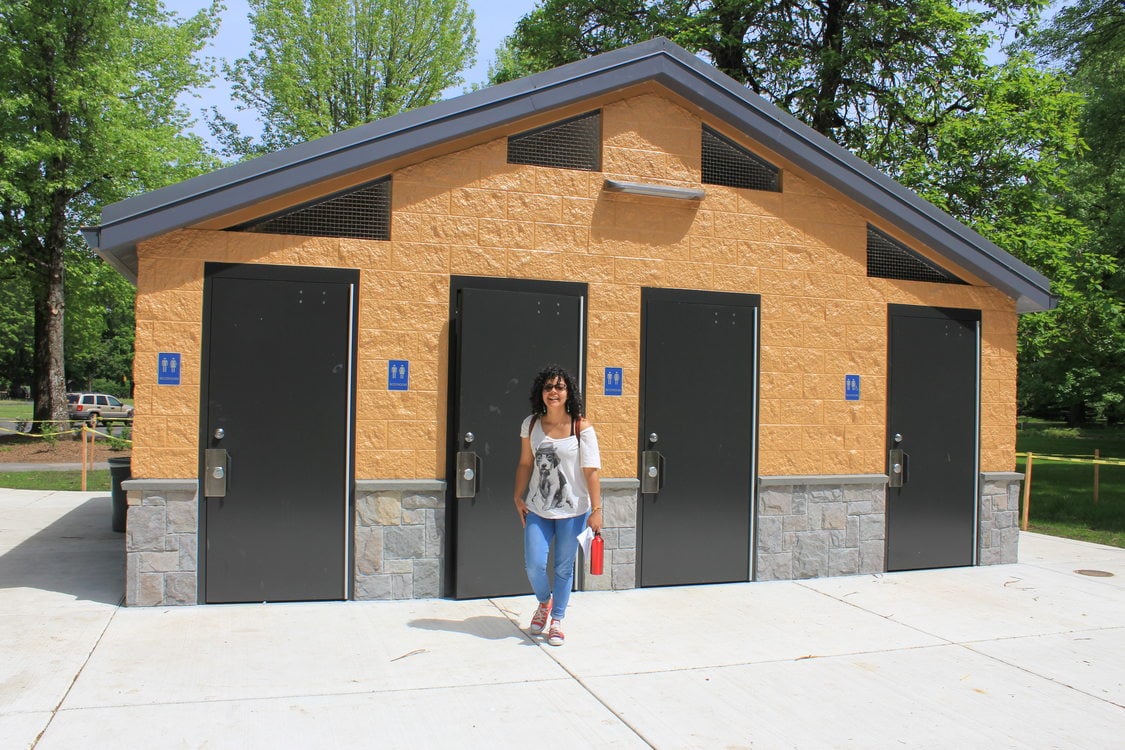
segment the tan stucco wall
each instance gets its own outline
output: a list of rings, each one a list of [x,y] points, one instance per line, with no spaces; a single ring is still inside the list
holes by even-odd
[[[783,193],[770,193],[706,185],[707,197],[699,203],[608,194],[601,189],[605,178],[700,186],[700,119],[670,97],[646,93],[603,105],[603,173],[507,165],[505,137],[394,170],[391,242],[291,237],[184,229],[138,247],[136,421],[133,472],[136,477],[189,478],[196,476],[203,268],[206,261],[332,266],[361,269],[356,478],[431,478],[444,476],[449,280],[451,274],[586,282],[589,286],[587,411],[598,428],[605,477],[634,477],[640,346],[640,290],[644,285],[761,294],[760,474],[883,473],[888,303],[982,309],[982,471],[1012,471],[1015,446],[1016,316],[1014,302],[993,288],[893,281],[866,277],[866,226],[869,221],[925,255],[932,252],[890,229],[759,145],[726,133],[783,169]],[[183,386],[155,386],[156,353],[175,350],[184,354]],[[411,390],[386,391],[387,359],[411,361]],[[603,397],[598,387],[605,366],[624,366],[625,388],[623,397]],[[843,401],[844,374],[862,375],[862,401]],[[970,282],[973,276],[943,261],[942,265]]]

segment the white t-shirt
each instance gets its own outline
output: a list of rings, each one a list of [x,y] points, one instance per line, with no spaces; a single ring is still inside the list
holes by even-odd
[[[544,518],[564,518],[583,515],[592,509],[584,472],[579,467],[579,452],[582,468],[600,468],[600,454],[596,435],[593,426],[585,426],[578,436],[570,435],[563,438],[551,438],[542,431],[541,420],[536,418],[534,428],[529,427],[533,416],[528,416],[521,425],[520,438],[530,438],[531,449],[534,456],[526,503],[531,511]]]

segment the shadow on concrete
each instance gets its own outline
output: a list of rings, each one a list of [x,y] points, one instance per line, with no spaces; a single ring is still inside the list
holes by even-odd
[[[65,594],[80,600],[116,605],[122,603],[124,592],[125,534],[111,531],[111,497],[107,496],[91,498],[13,547],[0,553],[0,590],[26,589]],[[4,591],[5,600],[11,601],[12,592]],[[19,509],[11,508],[8,513],[18,513]]]
[[[493,640],[518,639],[522,641],[527,645],[535,645],[528,636],[516,627],[507,617],[498,616],[476,616],[458,620],[430,618],[413,619],[409,623],[410,627],[428,630],[460,633],[484,639]]]

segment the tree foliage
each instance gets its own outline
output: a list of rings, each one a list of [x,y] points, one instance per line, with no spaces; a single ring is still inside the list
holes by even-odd
[[[719,69],[824,134],[878,166],[894,168],[907,141],[925,142],[945,117],[971,109],[978,103],[966,85],[987,71],[986,53],[998,29],[1028,27],[1035,19],[1042,0],[992,0],[973,4],[947,0],[833,0],[569,0],[546,0],[519,22],[498,56],[492,79],[497,82],[661,35],[707,58]]]
[[[1021,321],[1021,394],[1029,411],[1042,414],[1066,413],[1072,422],[1090,415],[1117,421],[1125,419],[1125,7],[1117,0],[1080,0],[1062,9],[1029,44],[1045,64],[1058,64],[1066,74],[1071,88],[1085,98],[1080,120],[1082,137],[1088,148],[1082,160],[1069,172],[1059,200],[1068,217],[1082,225],[1084,232],[1071,247],[1069,267],[1058,272],[1061,301],[1055,314],[1027,316]]]
[[[96,207],[197,174],[206,161],[201,140],[183,135],[189,116],[175,101],[179,94],[207,82],[205,72],[192,59],[215,30],[218,5],[177,23],[155,0],[8,0],[0,5],[0,274],[7,294],[28,294],[33,319],[35,419],[65,419],[64,342],[67,272],[76,257],[92,264],[95,260],[76,235],[79,225],[97,222]]]
[[[260,142],[242,135],[235,124],[214,110],[211,127],[230,154],[249,155],[270,152],[437,101],[445,89],[463,82],[459,73],[475,61],[474,15],[464,0],[250,0],[252,32],[250,55],[223,66],[240,109],[258,112],[264,127]]]

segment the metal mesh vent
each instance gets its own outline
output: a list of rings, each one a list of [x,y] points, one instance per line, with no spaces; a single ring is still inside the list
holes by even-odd
[[[508,140],[508,163],[593,171],[600,170],[601,143],[600,122],[600,112],[593,112],[511,136]]]
[[[702,183],[720,185],[731,187],[780,192],[780,169],[704,125],[702,129]]]
[[[867,273],[869,277],[951,284],[965,284],[966,282],[951,274],[909,248],[869,225],[867,247]]]
[[[387,177],[354,189],[274,215],[263,220],[236,227],[234,231],[325,237],[341,237],[374,240],[390,240],[391,179]]]

